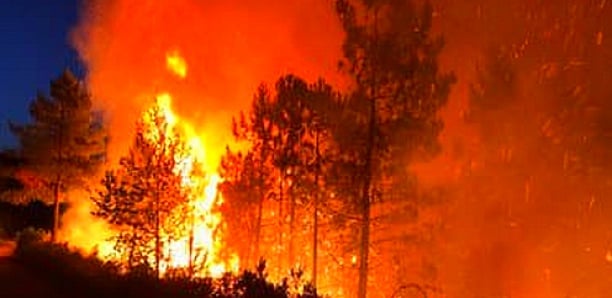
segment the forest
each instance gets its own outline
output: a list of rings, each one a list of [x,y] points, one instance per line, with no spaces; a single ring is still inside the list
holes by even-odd
[[[612,26],[612,6],[605,0],[513,1],[491,0],[302,0],[291,3],[270,0],[233,3],[186,0],[138,5],[128,1],[92,1],[85,6],[70,39],[87,71],[79,75],[67,67],[29,104],[29,122],[8,121],[8,128],[19,145],[0,151],[0,238],[16,242],[13,259],[36,274],[81,285],[59,289],[64,297],[97,293],[104,296],[166,297],[608,297],[612,291],[612,203],[607,199],[612,193],[612,48],[608,36]]]

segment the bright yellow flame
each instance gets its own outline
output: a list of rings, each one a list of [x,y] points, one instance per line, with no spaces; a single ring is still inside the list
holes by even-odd
[[[230,258],[222,259],[219,255],[223,248],[222,232],[219,226],[222,220],[222,215],[214,209],[221,204],[222,200],[217,188],[222,179],[214,170],[217,165],[203,164],[206,160],[206,148],[203,136],[196,129],[174,112],[172,108],[172,94],[165,92],[157,94],[154,106],[144,112],[142,118],[143,123],[147,126],[156,127],[154,117],[161,117],[165,124],[164,131],[158,131],[154,129],[144,136],[150,143],[171,142],[176,140],[161,140],[161,135],[172,136],[178,133],[181,141],[187,146],[187,156],[174,156],[176,163],[174,172],[181,177],[181,185],[190,195],[188,206],[179,206],[175,212],[183,222],[176,226],[177,231],[167,231],[168,235],[162,235],[162,239],[171,239],[163,243],[162,260],[160,267],[160,272],[163,276],[169,269],[193,269],[192,273],[197,276],[205,276],[220,277],[226,272],[231,271],[236,272],[239,268],[239,260],[237,256],[225,253]],[[71,244],[84,251],[91,252],[95,248],[102,252],[99,256],[107,260],[116,257],[122,257],[111,253],[114,244],[110,235],[119,232],[106,228],[106,222],[95,226],[97,236],[104,236],[103,239],[97,239],[89,241],[81,240],[87,238],[86,234],[73,229],[71,234],[64,237],[70,239]],[[172,72],[183,79],[187,73],[187,62],[176,52],[172,52],[166,56],[167,67]],[[91,215],[87,208],[81,213]],[[151,113],[152,109],[156,109],[155,113]],[[147,245],[155,246],[154,242]]]
[[[169,125],[171,127],[175,126],[177,121],[176,117],[173,112],[171,108],[172,98],[169,93],[161,93],[163,94],[159,94],[156,98],[156,103],[161,112],[164,119]]]
[[[157,96],[156,106],[159,110],[159,114],[168,122],[168,130],[178,129],[185,142],[189,147],[189,156],[176,164],[175,172],[182,177],[182,186],[194,190],[195,194],[190,204],[192,214],[184,221],[191,221],[185,237],[168,243],[165,258],[170,259],[169,263],[162,266],[164,271],[170,268],[186,268],[199,261],[195,259],[199,254],[204,263],[202,272],[194,272],[198,275],[208,275],[214,277],[219,277],[229,270],[237,270],[239,262],[236,256],[229,260],[221,260],[218,253],[223,249],[220,237],[219,225],[221,221],[221,214],[215,211],[214,207],[221,203],[218,185],[222,180],[217,173],[208,173],[201,176],[192,174],[194,169],[199,171],[195,173],[207,173],[204,165],[198,162],[205,160],[205,147],[201,137],[197,134],[195,129],[176,115],[172,109],[172,97],[167,93],[162,93]],[[152,141],[156,141],[155,136],[150,136]]]
[[[179,78],[183,79],[186,77],[187,73],[187,64],[184,58],[180,55],[178,51],[171,51],[173,52],[169,52],[166,56],[166,65],[168,70],[179,77]]]

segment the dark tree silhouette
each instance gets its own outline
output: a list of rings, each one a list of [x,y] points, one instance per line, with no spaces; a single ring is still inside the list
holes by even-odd
[[[284,264],[294,266],[297,254],[295,243],[313,224],[313,271],[316,271],[318,214],[321,208],[317,204],[321,199],[324,188],[324,166],[329,163],[328,158],[323,155],[328,154],[330,137],[326,126],[332,116],[333,107],[337,108],[336,96],[331,87],[321,80],[314,84],[310,85],[300,78],[293,75],[286,75],[277,80],[274,96],[261,97],[264,88],[260,88],[253,102],[254,107],[250,113],[251,122],[247,123],[243,114],[239,124],[235,123],[235,134],[239,140],[246,141],[251,146],[244,154],[228,151],[222,162],[223,190],[227,198],[226,210],[242,210],[241,215],[233,216],[235,212],[231,211],[233,225],[242,227],[251,225],[243,223],[250,218],[258,219],[263,211],[262,198],[275,198],[278,203],[279,212],[275,215],[278,246],[287,247],[278,253],[279,262],[278,266],[281,270]],[[252,228],[253,237],[258,238],[260,224],[255,224]],[[302,215],[311,207],[313,217],[306,220]],[[281,237],[288,223],[289,227],[287,237]],[[259,210],[260,215],[250,214],[249,210]],[[245,233],[244,229],[238,228],[235,233]],[[283,209],[289,211],[286,216],[282,214]],[[261,208],[248,208],[257,205]],[[262,147],[266,152],[262,155]],[[313,279],[317,275],[313,272]]]
[[[51,202],[54,207],[54,221],[51,240],[55,241],[60,224],[60,205],[64,200],[62,195],[73,189],[82,185],[84,180],[89,179],[99,171],[99,167],[103,164],[106,138],[101,119],[93,114],[91,97],[83,84],[77,80],[73,74],[65,70],[62,75],[50,83],[50,97],[41,93],[30,105],[30,113],[33,123],[21,125],[11,123],[10,128],[20,141],[21,156],[25,159],[28,172],[40,182],[36,190],[40,190],[44,193],[51,193],[51,197],[40,197],[40,199]]]
[[[354,88],[346,98],[346,106],[337,139],[344,164],[350,166],[345,175],[353,175],[357,177],[349,185],[353,188],[358,187],[361,191],[355,196],[360,222],[358,298],[366,298],[371,220],[371,206],[384,192],[382,183],[387,172],[400,170],[393,167],[393,163],[405,166],[424,154],[430,156],[438,151],[437,137],[442,128],[442,123],[437,114],[440,107],[445,104],[454,76],[449,74],[439,74],[437,58],[443,46],[442,38],[431,38],[432,7],[427,3],[422,7],[411,1],[364,0],[360,1],[338,0],[336,4],[337,12],[346,35],[343,46],[344,58],[341,62],[341,68],[354,80]]]
[[[273,127],[270,120],[272,100],[268,88],[262,84],[258,88],[253,98],[251,109],[247,114],[241,113],[238,119],[234,119],[232,129],[236,141],[247,143],[250,147],[244,155],[236,155],[229,150],[223,159],[221,173],[225,181],[221,187],[227,191],[223,194],[234,194],[229,200],[234,202],[228,203],[243,206],[256,205],[255,223],[253,229],[252,240],[248,250],[247,264],[256,265],[262,255],[261,249],[262,241],[262,223],[264,215],[264,202],[272,196],[271,190],[272,184]],[[236,219],[240,219],[239,215]]]

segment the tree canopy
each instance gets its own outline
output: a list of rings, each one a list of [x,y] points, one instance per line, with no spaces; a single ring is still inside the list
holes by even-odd
[[[52,234],[54,240],[60,224],[59,219],[60,215],[59,208],[60,204],[65,202],[65,196],[69,191],[82,186],[85,180],[89,179],[99,171],[100,167],[104,162],[106,141],[107,141],[102,119],[92,110],[92,98],[85,86],[70,71],[66,70],[57,78],[50,83],[50,95],[39,93],[36,99],[31,103],[29,111],[32,119],[32,123],[20,124],[10,123],[10,130],[18,138],[20,146],[20,153],[25,162],[23,169],[39,183],[26,191],[34,191],[38,194],[37,198],[54,205],[54,222]],[[31,192],[26,192],[22,198],[29,199]]]

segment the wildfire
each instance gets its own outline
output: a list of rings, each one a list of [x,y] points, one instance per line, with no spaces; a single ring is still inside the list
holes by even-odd
[[[221,225],[222,215],[216,210],[223,201],[217,187],[222,178],[214,171],[216,165],[205,165],[207,151],[202,137],[189,122],[179,116],[172,108],[172,95],[166,91],[156,95],[154,104],[144,111],[141,119],[145,125],[155,127],[151,111],[155,111],[168,126],[164,127],[166,135],[174,135],[169,132],[176,132],[187,149],[187,157],[173,157],[177,163],[173,171],[181,177],[181,185],[190,195],[189,206],[180,206],[176,212],[182,222],[177,225],[177,229],[186,229],[190,231],[172,231],[181,237],[163,237],[171,240],[163,244],[162,261],[159,272],[163,275],[170,269],[190,269],[195,276],[204,276],[219,277],[229,271],[237,272],[239,265],[239,260],[236,256],[224,253],[230,256],[223,259],[221,255],[223,248]],[[63,234],[63,239],[75,247],[87,253],[97,251],[100,257],[107,260],[117,260],[122,257],[112,253],[113,242],[112,235],[120,232],[120,228],[110,226],[95,219],[91,219],[96,225],[87,225],[91,230],[81,232],[79,225],[69,220]],[[187,63],[176,50],[168,53],[166,57],[167,69],[182,79],[187,75]],[[154,144],[160,142],[161,132],[154,130],[145,135],[146,140]],[[83,205],[84,211],[69,218],[83,218],[89,216],[90,205]],[[96,235],[96,237],[83,237],[84,234]],[[181,212],[186,209],[191,210],[187,214]],[[153,247],[155,243],[149,243]]]
[[[182,177],[182,187],[194,189],[196,194],[191,201],[192,218],[183,218],[184,221],[192,221],[192,223],[180,226],[191,226],[193,234],[188,233],[180,239],[169,242],[165,258],[170,260],[163,270],[174,268],[187,268],[195,262],[196,256],[190,253],[194,252],[202,258],[203,271],[195,273],[197,274],[218,277],[228,270],[237,271],[239,263],[236,257],[228,261],[220,259],[219,252],[223,249],[219,229],[219,225],[221,221],[221,214],[213,210],[222,203],[217,187],[221,180],[218,174],[214,173],[200,176],[193,174],[195,169],[197,173],[207,173],[203,165],[197,162],[204,160],[206,152],[201,139],[193,127],[176,115],[172,109],[172,97],[167,93],[163,93],[157,96],[156,106],[168,124],[167,130],[178,129],[184,138],[185,143],[189,146],[189,157],[178,162],[174,172]],[[151,141],[156,142],[154,136]]]
[[[180,226],[190,227],[192,233],[181,233],[187,235],[180,239],[168,242],[165,258],[171,261],[163,269],[180,268],[188,268],[196,262],[195,258],[199,256],[203,263],[202,270],[198,271],[195,275],[206,275],[218,277],[229,270],[238,271],[239,261],[236,257],[232,257],[228,260],[222,260],[219,255],[222,249],[221,232],[218,227],[221,222],[221,214],[213,210],[223,202],[217,190],[218,184],[222,181],[217,173],[211,171],[211,167],[206,168],[200,161],[206,161],[206,152],[202,138],[188,122],[181,119],[172,109],[172,96],[168,93],[161,93],[156,98],[155,106],[168,124],[167,130],[177,130],[183,138],[188,147],[188,157],[178,162],[175,169],[176,174],[182,176],[182,187],[191,189],[195,195],[191,199],[189,207],[192,211],[191,218],[183,217],[182,220],[191,223]],[[187,62],[174,50],[166,56],[167,69],[181,78],[185,78],[187,71]],[[156,142],[155,137],[151,141]],[[203,173],[198,175],[193,173]]]

